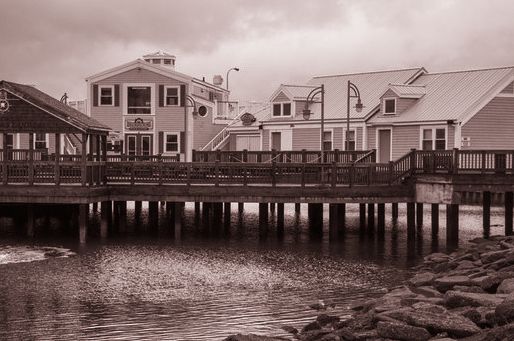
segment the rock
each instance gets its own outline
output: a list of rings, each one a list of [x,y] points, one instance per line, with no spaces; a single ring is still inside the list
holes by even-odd
[[[282,326],[281,329],[289,333],[294,334],[298,334],[298,332],[299,332],[297,328],[290,326]]]
[[[472,284],[468,276],[450,276],[448,277],[437,278],[434,282],[434,287],[435,285],[436,289],[443,293],[447,291],[452,289],[455,285],[464,285],[468,286]]]
[[[500,285],[498,287],[496,292],[499,294],[510,294],[514,293],[514,278],[509,278],[511,279],[506,279],[502,281]]]
[[[357,338],[354,333],[349,330],[349,329],[345,327],[346,328],[342,328],[335,331],[334,332],[333,334],[339,336],[340,339],[347,341],[353,341],[357,340]]]
[[[514,334],[514,324],[510,324],[502,327],[496,328],[490,330],[486,330],[473,336],[468,337],[458,340],[461,341],[511,341]],[[436,341],[442,341],[440,340],[433,340]]]
[[[489,307],[495,307],[499,304],[503,302],[507,296],[505,295],[485,294],[465,292],[459,291],[449,291],[445,293],[444,300],[444,305],[451,309],[466,306],[474,307],[478,307],[482,306]]]
[[[435,275],[434,273],[429,272],[425,272],[416,275],[412,278],[408,280],[409,284],[416,287],[423,286],[431,285],[436,276]]]
[[[426,329],[418,327],[411,326],[407,324],[401,323],[382,322],[378,322],[377,327],[377,332],[380,337],[384,338],[388,338],[396,340],[407,341],[426,341],[430,339],[431,335]]]
[[[387,316],[410,325],[413,326],[421,327],[436,333],[441,332],[446,332],[452,337],[460,338],[470,336],[480,332],[481,330],[477,325],[467,318],[457,314],[455,314],[445,310],[443,312],[439,311],[442,307],[433,307],[433,309],[415,309],[410,307],[408,308],[402,308],[382,313]]]
[[[508,298],[503,301],[503,302],[496,306],[495,313],[499,321],[504,322],[501,324],[508,324],[514,322],[514,298]]]
[[[306,325],[302,330],[302,332],[306,332],[314,330],[321,330],[321,328],[320,324],[316,321],[315,321]]]
[[[512,251],[509,248],[508,250],[504,250],[488,252],[481,255],[481,260],[483,264],[487,264],[495,262],[503,258],[506,258],[504,257]]]
[[[316,320],[321,327],[325,326],[328,324],[335,324],[339,322],[340,321],[340,317],[338,316],[331,316],[326,314],[322,314],[318,316]]]

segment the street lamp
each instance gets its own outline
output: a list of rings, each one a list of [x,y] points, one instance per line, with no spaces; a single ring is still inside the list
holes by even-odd
[[[233,68],[232,68],[227,71],[226,80],[226,87],[228,91],[229,88],[229,75],[230,71],[235,70],[235,71],[239,71],[239,68],[235,67]]]
[[[350,142],[349,138],[350,126],[350,99],[353,98],[358,98],[357,102],[355,106],[356,111],[360,113],[364,107],[361,101],[360,94],[358,88],[352,83],[348,79],[347,96],[347,124],[346,141],[345,150],[347,151],[349,150]],[[351,90],[353,90],[353,94],[352,95]]]
[[[306,99],[305,107],[303,111],[303,117],[306,121],[310,118],[311,112],[309,108],[310,104],[315,102],[313,97],[321,93],[321,101],[315,103],[321,103],[321,132],[320,136],[321,154],[321,161],[324,162],[324,143],[323,139],[324,131],[324,95],[325,91],[324,88],[324,84],[321,84],[320,86],[313,89],[308,95]]]

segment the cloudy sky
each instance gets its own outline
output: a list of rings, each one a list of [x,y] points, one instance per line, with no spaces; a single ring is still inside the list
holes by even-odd
[[[514,65],[514,1],[509,0],[265,0],[0,0],[2,7],[0,25],[0,79],[34,85],[58,99],[66,91],[71,99],[86,98],[85,77],[134,60],[146,54],[162,50],[177,56],[176,70],[191,76],[209,81],[218,73],[224,78],[231,67],[240,67],[240,72],[231,71],[229,79],[232,99],[249,100],[267,100],[280,84],[303,84],[314,76],[374,71],[422,66],[433,72]]]

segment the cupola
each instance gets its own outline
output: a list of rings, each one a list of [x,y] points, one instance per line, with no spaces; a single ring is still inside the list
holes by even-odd
[[[170,69],[175,70],[175,65],[176,57],[161,50],[160,51],[150,54],[144,55],[143,58],[145,61],[155,65],[158,65],[170,68]]]

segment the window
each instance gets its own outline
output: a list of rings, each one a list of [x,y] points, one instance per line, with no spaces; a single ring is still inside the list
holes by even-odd
[[[429,128],[427,129],[423,129],[422,134],[422,150],[446,150],[446,130],[443,128]]]
[[[45,149],[47,148],[46,143],[46,134],[42,133],[36,133],[35,136],[35,149]]]
[[[127,114],[152,114],[152,88],[149,86],[127,86]]]
[[[6,148],[9,149],[13,149],[14,147],[14,135],[12,134],[7,134],[6,137]]]
[[[176,134],[167,134],[165,138],[165,152],[167,152],[178,153],[180,149],[179,142],[179,136]]]
[[[346,150],[350,150],[351,151],[356,150],[356,146],[355,131],[348,131],[347,134],[347,141],[346,139],[345,144],[347,143],[348,145]]]
[[[396,99],[392,98],[394,99],[384,99],[384,113],[387,114],[395,114],[396,112]]]
[[[113,88],[112,86],[106,87],[101,85],[99,93],[100,98],[99,101],[100,105],[111,106],[114,104],[113,98],[114,94]]]
[[[291,116],[291,103],[276,103],[274,104],[273,105],[273,115],[274,117],[281,116]]]
[[[179,97],[179,88],[177,87],[166,87],[166,91],[165,96],[166,96],[165,101],[166,106],[175,106],[179,105],[180,102]]]
[[[323,150],[326,151],[332,150],[332,132],[330,131],[324,131],[323,136]]]

